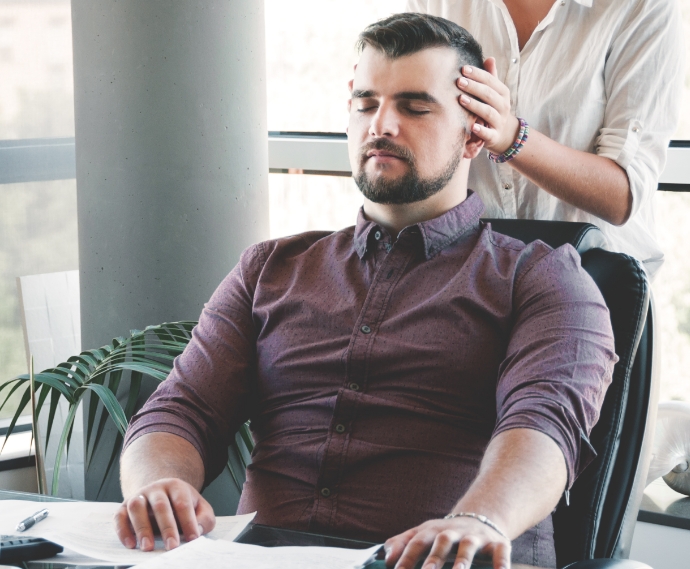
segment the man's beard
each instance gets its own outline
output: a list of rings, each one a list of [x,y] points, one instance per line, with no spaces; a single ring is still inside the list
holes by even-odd
[[[441,173],[434,177],[425,179],[420,177],[415,158],[410,150],[382,138],[363,146],[360,152],[360,170],[354,180],[364,197],[375,203],[391,205],[409,204],[425,200],[445,188],[455,173],[462,157],[464,149],[464,135],[459,141],[451,158]],[[365,169],[367,153],[372,150],[383,150],[391,153],[408,163],[409,167],[405,174],[395,179],[387,179],[381,174],[371,180]]]

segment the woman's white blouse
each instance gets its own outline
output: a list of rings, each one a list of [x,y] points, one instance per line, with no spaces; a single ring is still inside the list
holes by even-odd
[[[499,77],[510,89],[513,114],[527,119],[530,126],[554,140],[574,149],[595,153],[618,163],[627,173],[633,197],[632,214],[625,226],[616,227],[551,195],[521,175],[508,164],[493,164],[485,151],[472,162],[469,186],[480,194],[486,206],[485,217],[565,220],[589,222],[599,226],[607,238],[611,250],[628,253],[643,261],[651,275],[658,270],[664,258],[655,236],[653,196],[665,163],[668,143],[676,127],[679,113],[684,54],[680,11],[675,0],[557,0],[520,52],[516,29],[503,0],[407,0],[407,10],[442,16],[466,28],[482,45],[485,57],[496,58]]]

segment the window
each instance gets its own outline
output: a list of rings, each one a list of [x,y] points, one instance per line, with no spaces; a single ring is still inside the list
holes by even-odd
[[[41,147],[52,139],[68,137],[63,146],[73,144],[74,129],[71,18],[70,0],[25,0],[20,2],[0,0],[0,136],[0,157],[21,147]],[[24,160],[17,161],[12,158],[6,161],[12,168],[0,168],[0,381],[28,372],[18,302],[16,276],[74,269],[78,268],[76,201],[75,179],[53,179],[73,177],[73,163],[57,170],[52,163],[40,158],[23,168]],[[17,403],[0,411],[0,418],[12,416]]]
[[[366,25],[404,9],[406,0],[300,0],[294,3],[281,0],[265,0],[267,56],[268,125],[270,131],[295,131],[344,132],[347,124],[346,102],[349,97],[347,83],[352,76],[353,67],[357,60],[355,45],[358,34]]]
[[[677,139],[690,139],[690,44],[687,40],[690,35],[690,0],[679,0],[683,21],[685,44],[685,58],[686,68],[682,102],[681,105],[681,117],[679,127],[675,137]]]

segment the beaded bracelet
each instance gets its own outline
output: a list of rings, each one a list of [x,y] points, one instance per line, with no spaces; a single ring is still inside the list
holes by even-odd
[[[520,128],[516,139],[512,146],[503,153],[501,155],[489,152],[489,159],[495,163],[504,163],[512,160],[517,155],[528,139],[529,130],[529,126],[526,120],[518,117]]]
[[[506,539],[508,539],[505,533],[499,529],[497,525],[495,524],[484,515],[478,514],[471,512],[459,512],[446,515],[443,519],[451,519],[457,517],[469,517],[475,519],[488,526],[499,534]]]

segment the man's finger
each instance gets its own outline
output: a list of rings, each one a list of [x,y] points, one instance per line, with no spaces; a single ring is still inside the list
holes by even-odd
[[[469,568],[476,553],[480,546],[480,544],[477,538],[470,536],[468,536],[461,539],[458,545],[458,550],[453,568],[454,569],[469,569]]]
[[[432,544],[435,536],[435,532],[420,532],[408,542],[400,558],[395,567],[397,569],[414,569],[418,560],[428,551]]]
[[[136,547],[137,542],[135,534],[130,523],[128,512],[124,502],[117,511],[114,517],[116,533],[121,542],[128,548],[132,549]]]
[[[201,535],[193,501],[193,497],[187,487],[174,487],[169,490],[169,498],[174,518],[177,522],[182,533],[187,541],[192,541]],[[174,547],[180,544],[175,544]]]
[[[153,529],[149,517],[147,499],[141,495],[131,499],[127,503],[127,509],[129,520],[136,535],[139,546],[142,551],[151,551],[154,547]]]
[[[507,543],[500,542],[490,545],[489,551],[492,555],[494,569],[510,569],[511,559],[511,545]]]
[[[180,543],[180,539],[177,524],[169,496],[162,489],[148,493],[148,501],[166,549],[168,550],[176,548]]]
[[[438,569],[443,566],[449,554],[459,537],[458,532],[444,531],[437,535],[437,536],[426,559],[423,564],[423,569]]]
[[[203,497],[199,495],[195,510],[197,521],[200,527],[199,530],[201,536],[213,530],[216,524],[216,519],[211,505]]]
[[[413,538],[416,533],[416,528],[413,528],[403,533],[388,539],[384,544],[385,556],[385,561],[387,566],[393,566],[401,556],[408,542]]]

